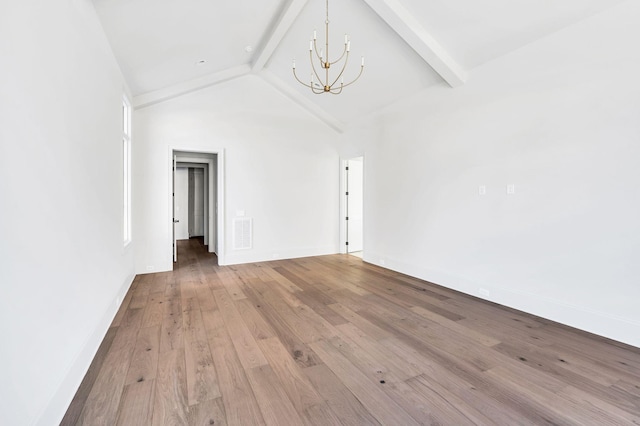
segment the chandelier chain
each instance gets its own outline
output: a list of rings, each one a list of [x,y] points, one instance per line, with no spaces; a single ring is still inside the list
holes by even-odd
[[[328,24],[329,24],[329,2],[330,1],[326,0],[326,19],[325,23]]]

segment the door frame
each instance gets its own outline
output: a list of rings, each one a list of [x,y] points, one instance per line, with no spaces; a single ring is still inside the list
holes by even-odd
[[[170,218],[171,222],[172,248],[172,266],[177,260],[177,244],[176,233],[175,226],[176,228],[175,215],[175,178],[177,163],[176,156],[172,151],[171,156],[172,163],[171,168],[171,184],[170,189],[171,197],[170,201],[171,205]]]
[[[346,168],[349,161],[358,158],[362,158],[363,168],[363,231],[366,220],[365,213],[364,199],[365,185],[364,179],[365,169],[365,158],[364,153],[360,155],[354,155],[347,158],[340,157],[339,176],[340,187],[339,206],[340,211],[339,214],[339,253],[344,254],[348,254],[347,242],[348,240],[348,222],[346,219],[348,211],[348,200],[347,195],[348,181],[348,177]],[[365,237],[363,232],[363,256],[364,254],[364,243]]]
[[[224,190],[225,186],[225,160],[224,149],[209,149],[205,150],[181,146],[169,146],[168,154],[169,160],[169,189],[168,193],[169,231],[169,236],[173,233],[173,193],[174,189],[173,180],[173,164],[174,154],[177,154],[177,162],[187,162],[208,164],[208,191],[209,205],[207,222],[209,223],[207,241],[210,252],[216,253],[219,265],[225,265],[226,261],[224,216],[225,210],[224,202],[225,198]],[[188,154],[203,154],[216,155],[216,176],[215,195],[214,197],[213,173],[214,167],[213,166],[214,160],[210,158],[205,158],[194,156],[189,158]],[[173,238],[169,243],[173,266]],[[212,242],[212,233],[215,229],[215,237]]]

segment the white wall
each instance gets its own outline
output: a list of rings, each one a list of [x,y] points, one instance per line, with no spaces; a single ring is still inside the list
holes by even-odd
[[[336,139],[335,133],[256,76],[247,76],[217,86],[137,110],[134,119],[136,143],[134,154],[134,228],[137,232],[136,271],[143,272],[168,270],[172,269],[170,237],[168,231],[169,157],[171,148],[186,151],[211,151],[224,150],[226,255],[222,261],[228,264],[331,253],[337,252],[338,243],[338,155],[333,143]],[[230,224],[240,209],[253,220],[253,246],[252,250],[232,251]]]
[[[640,3],[631,1],[474,70],[467,84],[460,88],[440,87],[423,92],[349,131],[343,138],[365,152],[365,260],[628,343],[640,347],[640,219],[640,49],[636,48],[640,35]],[[515,184],[515,194],[506,196],[507,184]],[[478,196],[478,185],[486,185],[487,195]],[[486,289],[490,296],[481,296],[480,288]]]
[[[90,2],[85,0],[47,1],[20,0],[0,2],[0,204],[0,284],[2,288],[0,305],[0,425],[59,424],[117,309],[117,298],[124,295],[133,277],[132,248],[124,249],[122,241],[122,215],[121,110],[123,80]]]

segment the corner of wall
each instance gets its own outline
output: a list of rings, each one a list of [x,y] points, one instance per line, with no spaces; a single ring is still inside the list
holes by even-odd
[[[135,274],[130,274],[124,281],[115,298],[109,305],[96,328],[86,340],[80,352],[66,370],[63,381],[59,385],[57,390],[51,398],[49,403],[37,418],[36,424],[44,426],[49,425],[53,423],[57,424],[62,420],[73,398],[92,362],[103,339],[111,324],[135,278]],[[57,419],[53,422],[52,419]]]
[[[434,269],[420,267],[383,256],[379,254],[365,252],[364,260],[369,263],[398,272],[485,300],[518,310],[588,332],[640,348],[640,323],[628,319],[566,303],[560,300],[544,297],[531,293],[525,293],[511,290],[493,284],[489,285],[465,277]]]

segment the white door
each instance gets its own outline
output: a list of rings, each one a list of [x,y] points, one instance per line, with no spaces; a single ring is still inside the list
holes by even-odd
[[[177,156],[173,154],[172,175],[172,221],[173,255],[173,261],[177,263],[177,250],[176,233],[175,224],[176,226],[175,217],[175,182],[176,162]]]
[[[205,214],[205,209],[204,174],[204,168],[197,168],[193,170],[193,185],[192,189],[190,188],[189,194],[190,198],[193,194],[193,200],[190,199],[190,205],[193,206],[193,215],[194,223],[189,225],[192,229],[191,236],[204,236],[205,234],[204,226]]]
[[[363,157],[358,157],[347,161],[347,177],[346,181],[347,193],[347,253],[363,251]]]
[[[175,173],[174,200],[174,216],[175,238],[177,240],[189,239],[188,224],[188,205],[189,183],[188,168],[184,167],[177,167]]]
[[[205,211],[205,216],[207,216],[207,222],[210,223],[209,242],[209,251],[214,252],[219,256],[218,237],[218,160],[219,156],[217,155],[210,165],[209,174],[206,178],[208,193],[209,197],[205,202],[207,207]]]

